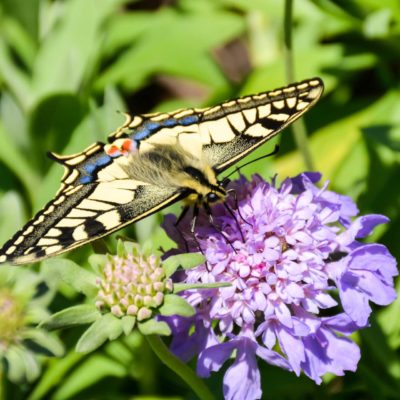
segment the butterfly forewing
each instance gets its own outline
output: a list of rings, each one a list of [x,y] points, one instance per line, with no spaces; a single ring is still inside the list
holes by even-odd
[[[61,187],[54,199],[4,245],[0,252],[0,262],[8,261],[17,264],[33,262],[71,249],[108,234],[142,218],[192,193],[187,188],[176,183],[174,176],[183,173],[179,168],[186,163],[202,167],[210,166],[216,175],[274,136],[308,110],[322,96],[323,83],[316,78],[272,91],[228,101],[216,106],[202,109],[184,109],[169,113],[147,114],[127,118],[124,124],[108,137],[111,146],[127,139],[135,144],[135,155],[111,156],[103,143],[95,143],[80,153],[70,156],[50,155],[65,167],[65,173],[61,181]],[[165,160],[166,154],[176,154],[175,160]],[[156,159],[164,157],[163,163],[158,165]],[[152,152],[152,157],[142,157]],[[168,171],[166,165],[170,164],[172,169]]]

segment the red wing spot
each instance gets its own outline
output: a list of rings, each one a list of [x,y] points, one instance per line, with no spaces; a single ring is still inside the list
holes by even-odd
[[[124,154],[132,152],[133,148],[134,148],[133,143],[134,142],[130,139],[128,139],[124,141],[121,147],[121,149]]]
[[[113,156],[117,155],[120,151],[120,150],[117,146],[113,145],[111,145],[106,151],[107,154],[111,156]]]

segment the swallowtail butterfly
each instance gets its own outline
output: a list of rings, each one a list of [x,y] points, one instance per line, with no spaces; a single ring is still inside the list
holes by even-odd
[[[62,156],[50,153],[52,158],[63,165],[65,170],[58,193],[41,211],[7,242],[0,251],[0,262],[9,262],[15,264],[31,263],[69,250],[106,235],[143,218],[181,199],[187,198],[190,203],[208,208],[210,203],[224,201],[227,191],[217,175],[277,134],[311,108],[321,96],[324,86],[320,79],[315,78],[278,89],[225,102],[216,106],[200,109],[183,109],[168,113],[145,114],[127,118],[125,123],[108,138],[108,144],[100,143],[93,144],[80,153],[68,156]]]

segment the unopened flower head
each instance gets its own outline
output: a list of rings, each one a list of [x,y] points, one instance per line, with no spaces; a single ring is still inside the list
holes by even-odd
[[[149,318],[153,315],[153,311],[163,304],[165,294],[172,292],[172,281],[166,278],[165,272],[160,263],[160,259],[154,255],[147,256],[136,251],[120,255],[109,257],[103,269],[104,276],[96,281],[99,288],[96,305],[100,310],[109,309],[115,316],[122,317],[127,315],[136,317],[139,322]]]
[[[196,333],[192,333],[188,323],[175,319],[173,323],[176,333],[172,348],[185,359],[199,353],[198,372],[204,376],[220,368],[236,349],[236,360],[224,376],[225,398],[257,398],[261,397],[260,378],[255,359],[256,354],[268,362],[293,371],[298,374],[302,371],[319,384],[326,371],[342,376],[345,370],[355,370],[360,357],[359,348],[345,336],[367,325],[370,313],[369,300],[383,306],[394,301],[393,277],[397,272],[395,260],[383,245],[362,243],[357,240],[368,235],[376,225],[389,222],[383,215],[371,215],[355,218],[359,210],[350,198],[315,186],[321,176],[315,172],[285,180],[278,188],[274,179],[270,185],[259,176],[254,176],[250,182],[243,177],[229,186],[236,192],[237,201],[232,197],[226,207],[222,204],[213,208],[213,223],[209,222],[207,214],[203,213],[198,220],[194,239],[190,232],[190,222],[188,218],[179,225],[180,234],[174,226],[174,216],[168,216],[165,225],[167,231],[183,252],[188,245],[191,251],[203,251],[208,263],[186,272],[185,283],[229,282],[232,286],[208,291],[191,290],[186,293],[186,299],[199,310],[195,319]],[[335,295],[338,290],[340,305]]]

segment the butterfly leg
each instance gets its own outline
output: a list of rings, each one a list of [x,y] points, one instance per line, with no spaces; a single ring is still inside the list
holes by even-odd
[[[239,205],[238,202],[237,194],[235,190],[234,189],[231,189],[227,190],[227,193],[231,193],[233,194],[236,210],[238,213],[243,222],[247,224],[248,225],[253,228],[253,225],[246,220],[242,215],[240,211]]]
[[[237,252],[232,243],[229,239],[220,228],[218,228],[214,221],[211,208],[208,203],[204,203],[203,206],[209,218],[209,221],[210,223],[217,232],[222,236],[223,236],[226,241],[230,246],[235,253],[237,253]]]
[[[243,244],[245,241],[245,239],[240,225],[234,213],[230,207],[224,202],[223,204],[226,210],[227,210],[234,220],[237,227],[240,233]]]
[[[174,222],[174,227],[175,227],[177,231],[184,243],[186,252],[189,252],[189,248],[188,243],[186,239],[178,227],[178,226],[182,220],[183,220],[190,208],[189,204],[188,206],[187,204],[182,210],[175,223]]]

